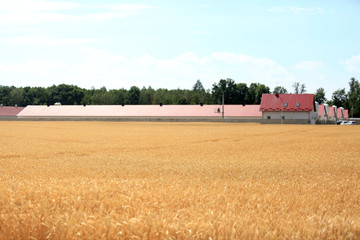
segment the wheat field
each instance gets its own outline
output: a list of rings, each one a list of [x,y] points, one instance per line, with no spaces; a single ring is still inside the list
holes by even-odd
[[[360,126],[261,125],[257,124],[215,123],[95,122],[0,122],[0,239],[360,239]]]

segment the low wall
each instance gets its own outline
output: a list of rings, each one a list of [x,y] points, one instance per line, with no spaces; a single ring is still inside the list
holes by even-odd
[[[355,121],[359,126],[360,122],[360,118],[350,118],[349,121]],[[346,120],[345,119],[345,121],[346,121]]]
[[[298,120],[291,119],[293,120],[287,119],[283,119],[281,122],[281,119],[262,119],[261,123],[264,124],[310,124],[310,121],[306,119],[296,119]]]
[[[17,118],[4,118],[0,120],[7,121],[137,121],[160,122],[224,122],[245,123],[261,123],[262,118],[223,118],[225,119],[219,118],[208,118],[186,117],[19,117]]]
[[[16,121],[18,118],[15,116],[0,116],[0,121]]]

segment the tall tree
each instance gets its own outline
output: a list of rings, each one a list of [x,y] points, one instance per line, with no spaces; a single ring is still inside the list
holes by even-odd
[[[347,104],[345,105],[349,108],[351,116],[358,117],[360,117],[360,86],[359,81],[354,78],[351,78],[349,84],[350,89],[349,90],[347,94],[348,100]]]
[[[302,94],[306,92],[306,86],[305,84],[301,84],[301,86],[299,82],[294,82],[292,86],[293,86],[294,90],[294,94]]]
[[[321,88],[317,89],[315,95],[314,94],[315,101],[319,103],[320,104],[322,104],[326,102],[327,100],[325,96],[325,92],[324,88],[320,87]]]
[[[240,83],[235,87],[237,87],[238,97],[238,101],[239,99],[238,103],[245,105],[246,101],[246,97],[248,93],[249,90],[246,83]]]
[[[307,92],[305,84],[301,84],[300,89],[300,94],[306,93]]]
[[[276,86],[273,91],[273,94],[286,94],[288,92],[286,88],[282,86]]]
[[[247,104],[255,104],[256,94],[256,90],[259,85],[261,84],[257,83],[251,83],[248,89],[248,92],[245,98],[246,105]]]
[[[69,105],[80,104],[85,94],[84,95],[84,90],[75,85],[59,84],[61,85],[56,86],[54,85],[48,88],[49,93],[51,101],[51,105],[52,104],[56,102],[59,102],[64,105]]]
[[[341,89],[339,89],[334,92],[333,91],[332,97],[332,101],[330,102],[329,103],[338,107],[344,107],[345,103],[346,105],[347,97],[345,92],[345,88]]]
[[[136,86],[132,86],[129,91],[128,94],[128,100],[129,104],[139,104],[140,94],[140,89],[137,87]]]
[[[194,85],[192,91],[193,92],[189,92],[185,94],[191,97],[190,98],[189,100],[191,104],[195,104],[204,103],[205,99],[205,96],[206,92],[204,87],[203,86],[202,82],[198,79]]]
[[[139,100],[139,104],[145,105],[149,105],[152,104],[155,92],[155,90],[151,88],[151,86],[147,87],[149,88],[144,87],[141,89],[140,94]]]
[[[15,87],[4,86],[0,85],[0,104],[3,104],[4,106],[9,105],[9,95],[13,87],[14,89]]]
[[[294,82],[292,86],[294,89],[294,94],[299,94],[300,92],[300,83],[298,82]]]
[[[255,100],[254,104],[260,104],[261,102],[262,94],[266,94],[270,93],[270,88],[264,85],[265,84],[261,84],[256,88],[255,95]]]
[[[9,101],[10,105],[12,105],[23,106],[24,92],[23,88],[13,88],[10,92],[9,97]]]
[[[193,91],[204,91],[205,90],[201,81],[198,79],[194,85],[193,87]]]
[[[248,93],[245,100],[247,104],[260,104],[261,102],[262,93],[263,94],[270,93],[270,88],[264,85],[265,84],[255,83],[251,83],[248,90]]]
[[[215,104],[220,103],[221,103],[223,92],[224,94],[224,100],[225,104],[234,104],[239,103],[237,87],[234,80],[229,78],[225,79],[221,79],[218,84],[214,83],[213,86],[212,90],[213,100]]]

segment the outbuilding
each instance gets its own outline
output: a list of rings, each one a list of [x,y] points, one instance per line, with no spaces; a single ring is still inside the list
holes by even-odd
[[[314,94],[263,94],[260,107],[260,111],[262,112],[262,123],[275,123],[298,124],[315,124],[317,116],[317,112],[316,105],[314,98]]]

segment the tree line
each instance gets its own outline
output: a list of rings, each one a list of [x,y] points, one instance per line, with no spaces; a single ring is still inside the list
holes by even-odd
[[[251,83],[249,86],[245,83],[236,83],[233,79],[227,78],[213,84],[211,89],[205,89],[201,81],[198,79],[191,89],[173,89],[169,90],[165,88],[154,89],[150,86],[141,88],[133,86],[128,89],[111,89],[109,90],[104,87],[97,89],[93,88],[89,89],[81,88],[75,85],[61,84],[48,87],[26,87],[4,86],[0,85],[0,103],[4,106],[51,105],[59,101],[63,105],[115,105],[128,104],[133,105],[140,104],[145,105],[158,104],[173,105],[196,104],[221,104],[224,95],[224,104],[260,104],[262,94],[267,93],[279,93],[277,94],[289,93],[287,89],[282,86],[276,86],[271,92],[269,87],[263,84],[257,83]],[[315,99],[320,104],[326,103],[349,109],[351,115],[355,117],[360,117],[360,88],[359,81],[352,77],[349,83],[350,89],[346,93],[345,88],[336,90],[332,95],[332,99],[328,101],[325,97],[325,91],[322,87],[316,90]],[[293,93],[306,93],[306,85],[296,82],[292,85],[293,89]]]

